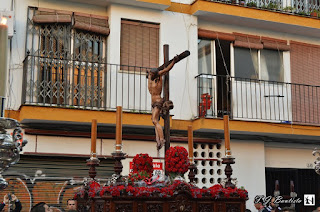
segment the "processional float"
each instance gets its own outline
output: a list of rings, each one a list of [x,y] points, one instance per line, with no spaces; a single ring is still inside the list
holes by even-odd
[[[233,182],[231,164],[235,164],[235,158],[232,156],[230,148],[229,116],[224,116],[225,139],[226,153],[221,163],[226,164],[225,173],[227,177],[223,186],[218,184],[206,189],[197,188],[194,181],[195,177],[195,172],[197,168],[194,162],[193,151],[193,133],[192,126],[188,126],[188,138],[189,160],[190,164],[189,169],[189,182],[180,179],[164,186],[162,182],[150,184],[136,187],[128,184],[125,177],[121,175],[123,166],[121,161],[126,158],[126,154],[122,149],[122,107],[118,106],[116,114],[116,137],[115,151],[111,154],[115,162],[114,167],[115,174],[109,185],[103,187],[96,182],[95,179],[97,173],[96,168],[99,164],[99,160],[96,156],[95,145],[97,134],[97,123],[94,119],[92,123],[92,135],[91,156],[87,163],[90,168],[89,171],[90,181],[86,183],[82,191],[77,193],[76,198],[78,201],[78,211],[89,211],[93,212],[104,211],[193,211],[208,211],[229,212],[234,211],[245,212],[245,203],[248,198],[248,194],[246,190],[237,188]],[[170,148],[170,114],[169,110],[173,108],[173,104],[169,107],[164,109],[162,116],[164,121],[165,152]],[[164,56],[165,60],[164,64],[157,69],[159,72],[169,66],[172,61],[177,62],[190,55],[190,51],[186,51],[171,60],[168,60],[168,45],[164,45]],[[169,102],[169,73],[164,74],[164,95],[163,102]]]

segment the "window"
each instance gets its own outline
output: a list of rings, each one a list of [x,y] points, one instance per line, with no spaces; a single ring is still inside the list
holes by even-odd
[[[229,86],[227,86],[227,76],[229,72],[230,68],[230,41],[226,40],[220,40],[198,39],[198,73],[201,75],[197,77],[198,83],[198,88],[199,116],[222,116],[230,111],[230,106],[228,103],[230,102],[230,98],[228,90]]]
[[[252,49],[240,48],[236,48],[234,49],[235,61],[235,77],[240,78],[254,79],[258,79],[258,71],[259,73],[258,66],[258,50]]]
[[[260,58],[261,64],[261,79],[265,80],[274,81],[278,81],[283,82],[284,80],[283,60],[283,52],[274,50],[262,49]]]
[[[76,61],[75,66],[73,77],[74,92],[73,105],[88,105],[98,107],[102,100],[102,86],[103,66],[100,64],[103,63],[103,49],[105,41],[105,37],[97,34],[94,34],[79,30],[75,30],[74,37],[74,60]]]
[[[212,41],[208,40],[199,40],[198,43],[198,73],[201,74],[201,73],[208,74],[212,74],[212,60],[213,58],[211,50],[212,49],[211,45]]]
[[[39,78],[40,82],[40,92],[39,101],[45,103],[55,104],[59,104],[63,103],[63,95],[65,83],[67,80],[67,75],[64,62],[67,58],[70,51],[70,41],[64,37],[71,33],[71,27],[67,25],[63,24],[44,24],[40,26],[40,43],[39,56],[38,60],[40,68]]]
[[[254,79],[283,82],[284,78],[283,59],[283,52],[278,50],[260,49],[262,50],[242,48],[234,47],[235,65],[235,77],[239,78]]]
[[[27,84],[27,96],[29,95],[32,102],[39,102],[45,104],[57,104],[83,106],[100,107],[102,103],[103,76],[106,66],[105,61],[106,39],[109,32],[108,17],[65,11],[56,10],[41,8],[29,8],[27,39],[26,44],[29,57],[29,70]]]
[[[140,71],[139,69],[137,70],[135,67],[155,68],[159,66],[159,24],[142,22],[141,21],[121,20],[121,36],[120,59],[120,64],[124,66],[121,67],[122,70],[132,71]]]

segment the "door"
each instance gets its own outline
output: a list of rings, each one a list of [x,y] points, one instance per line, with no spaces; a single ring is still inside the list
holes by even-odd
[[[294,187],[294,192],[296,192],[298,197],[303,201],[299,204],[295,204],[296,211],[303,212],[310,212],[314,210],[320,203],[320,176],[316,174],[313,169],[300,169],[278,168],[266,168],[266,195],[269,196],[269,195],[274,196],[275,184],[276,180],[278,180],[279,184],[280,195],[289,198],[290,196],[290,187],[292,190],[292,186],[290,186],[290,181],[293,181]],[[310,206],[304,206],[303,202],[304,200],[304,194],[315,194],[315,198],[316,198],[314,207]],[[290,206],[290,204],[285,205],[279,206],[281,207],[286,206]]]

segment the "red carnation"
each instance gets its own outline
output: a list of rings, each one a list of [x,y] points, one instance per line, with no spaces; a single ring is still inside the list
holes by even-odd
[[[166,165],[165,167],[167,171],[173,175],[177,175],[178,174],[182,175],[186,173],[188,170],[189,165],[188,154],[187,150],[183,147],[177,146],[175,147],[170,147],[170,148],[166,153],[166,160],[165,158]]]

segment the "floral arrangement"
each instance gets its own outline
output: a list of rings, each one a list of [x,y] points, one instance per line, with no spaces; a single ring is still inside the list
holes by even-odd
[[[133,172],[140,172],[144,171],[148,173],[151,176],[153,172],[153,161],[152,157],[151,157],[147,154],[140,154],[142,153],[138,154],[133,158]]]
[[[133,159],[132,167],[132,171],[129,175],[128,178],[128,183],[132,185],[135,182],[141,181],[143,180],[144,181],[151,177],[153,172],[153,159],[147,154],[137,154]]]
[[[90,197],[94,197],[98,191],[100,191],[102,187],[99,183],[95,181],[91,181],[89,184],[89,195]]]
[[[152,158],[147,154],[138,154],[133,158],[132,171],[128,177],[128,183],[121,183],[102,187],[100,184],[95,181],[89,182],[88,186],[82,189],[76,193],[74,198],[87,196],[91,197],[108,195],[106,196],[118,197],[122,196],[124,197],[129,196],[142,198],[147,197],[168,198],[172,197],[182,190],[190,193],[193,198],[200,198],[204,197],[213,198],[229,198],[234,197],[246,199],[248,198],[248,192],[243,188],[224,188],[222,185],[218,184],[206,189],[199,188],[182,180],[175,180],[171,181],[167,176],[153,176],[152,178],[153,168]],[[183,147],[175,146],[177,147],[171,147],[166,153],[166,169],[169,173],[172,176],[185,174],[188,170],[189,165],[188,154],[187,150]]]
[[[165,168],[168,172],[170,176],[182,175],[183,176],[188,170],[189,165],[188,154],[187,150],[183,147],[177,146],[173,147],[171,147],[167,150],[165,160]]]
[[[223,188],[219,183],[207,189],[202,189],[187,183],[183,181],[176,180],[171,185],[164,187],[135,187],[130,185],[126,186],[122,185],[114,186],[109,186],[103,187],[100,191],[100,196],[106,195],[110,195],[114,197],[126,196],[141,197],[159,197],[168,198],[174,196],[176,192],[177,187],[182,187],[180,186],[187,187],[183,190],[189,190],[193,197],[194,198],[210,197],[213,198],[222,198],[239,197],[244,199],[248,199],[248,193],[245,189],[241,188]]]
[[[98,182],[94,181],[90,181],[88,185],[88,190],[84,189],[85,188],[82,188],[75,194],[74,199],[76,199],[78,195],[79,196],[83,198],[85,195],[87,193],[89,197],[95,197],[98,192],[101,191],[102,187]]]

